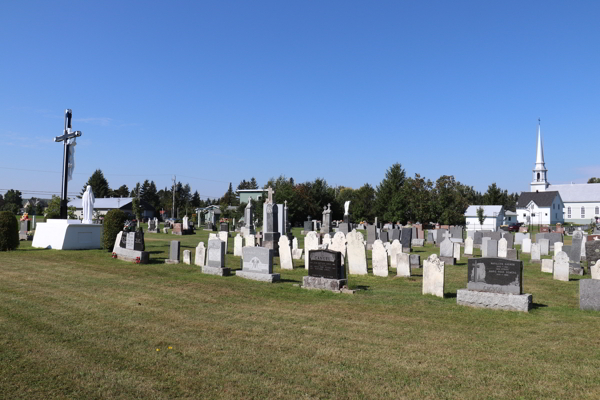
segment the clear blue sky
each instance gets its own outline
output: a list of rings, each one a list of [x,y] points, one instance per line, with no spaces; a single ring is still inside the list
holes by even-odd
[[[301,182],[323,177],[331,184],[357,188],[367,182],[376,187],[392,164],[399,161],[410,175],[419,174],[433,180],[445,174],[484,192],[492,181],[510,192],[528,190],[535,159],[536,119],[541,116],[547,166],[551,183],[584,182],[591,176],[600,176],[598,149],[600,129],[600,1],[422,1],[338,1],[92,2],[6,1],[0,14],[0,144],[0,188],[59,192],[63,147],[51,140],[62,133],[64,108],[73,108],[73,128],[84,132],[76,148],[76,173],[68,191],[78,193],[95,168],[103,170],[112,188],[152,178],[160,189],[168,185],[173,174],[204,196],[222,196],[228,185],[255,176],[260,185],[281,174]]]

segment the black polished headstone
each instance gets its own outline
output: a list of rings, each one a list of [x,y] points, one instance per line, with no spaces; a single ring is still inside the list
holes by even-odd
[[[321,277],[331,279],[346,279],[345,269],[341,262],[341,252],[330,250],[309,250],[309,266],[308,275],[314,277]]]
[[[477,291],[499,293],[522,294],[522,285],[523,261],[517,261],[500,258],[472,258],[468,260],[468,282],[467,289]]]
[[[403,249],[409,249],[411,248],[412,240],[412,228],[408,227],[410,228],[402,228],[401,236],[401,240],[400,240]]]
[[[144,236],[142,232],[136,231],[138,232],[123,232],[121,238],[119,245],[122,248],[139,251],[144,251],[145,247]]]

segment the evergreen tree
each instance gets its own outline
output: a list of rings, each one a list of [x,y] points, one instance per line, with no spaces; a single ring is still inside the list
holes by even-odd
[[[196,190],[192,196],[191,205],[194,208],[200,208],[202,203],[198,191]]]
[[[249,186],[248,189],[258,189],[259,187],[255,178],[253,177],[252,177],[250,182],[248,186]]]
[[[593,177],[589,179],[587,183],[589,184],[592,183],[600,183],[600,178],[597,177]]]
[[[122,197],[129,197],[129,195],[130,193],[128,188],[127,185],[122,185],[116,190],[111,190],[110,196],[113,197],[117,198]]]
[[[88,185],[92,188],[95,198],[101,198],[108,197],[111,193],[111,191],[108,182],[100,169],[97,169],[91,176],[88,180],[84,185],[82,189],[78,198],[81,198],[86,189]]]
[[[464,225],[465,221],[464,213],[469,205],[466,194],[468,191],[468,187],[464,186],[453,177],[444,175],[437,180],[432,194],[433,194],[434,215],[440,223],[445,224]]]
[[[380,217],[383,221],[392,222],[401,221],[405,213],[405,205],[402,200],[401,195],[401,190],[406,178],[406,174],[400,163],[394,163],[386,172],[385,177],[377,187],[376,192],[375,210],[376,216]]]
[[[23,202],[21,192],[18,190],[10,189],[5,193],[4,198],[4,204],[2,208],[3,210],[8,211],[14,214],[17,214],[22,206]]]

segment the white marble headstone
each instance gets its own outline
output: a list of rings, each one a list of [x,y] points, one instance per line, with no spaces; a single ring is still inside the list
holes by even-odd
[[[569,282],[569,257],[567,253],[563,251],[561,251],[555,255],[554,266],[553,279],[558,280]]]
[[[279,247],[280,269],[293,269],[293,262],[291,249],[290,245],[290,241],[286,235],[281,235],[279,241]]]
[[[380,240],[375,240],[373,244],[372,251],[372,262],[373,274],[376,276],[387,277],[389,273],[388,264],[388,256],[382,241]]]
[[[445,267],[444,262],[440,260],[436,254],[432,254],[423,262],[423,281],[422,294],[430,294],[444,298],[445,272]]]
[[[531,247],[532,243],[530,238],[524,238],[522,241],[522,253],[531,253]]]
[[[506,239],[505,238],[501,238],[498,242],[498,257],[501,258],[507,258],[508,255],[507,254],[508,243]]]
[[[347,249],[348,269],[350,274],[364,275],[368,274],[366,256],[366,250],[364,240],[361,234],[353,231],[347,235]]]
[[[408,277],[412,276],[411,275],[410,258],[410,254],[401,252],[396,253],[397,263],[397,276]]]
[[[206,254],[205,250],[205,246],[203,242],[199,242],[199,243],[196,248],[195,253],[195,265],[200,266],[204,266],[205,260],[205,254]]]
[[[309,251],[312,250],[317,250],[319,247],[319,237],[315,231],[310,231],[306,236],[304,240],[305,260],[305,269],[308,270],[309,268]]]
[[[243,237],[239,234],[238,233],[234,239],[234,255],[237,256],[242,256],[243,241]]]
[[[472,239],[469,235],[465,240],[465,245],[464,254],[467,255],[473,255],[473,237]]]
[[[397,268],[397,255],[398,253],[402,253],[402,246],[399,240],[395,239],[392,243],[389,248],[389,253],[391,261],[391,267],[393,268]]]

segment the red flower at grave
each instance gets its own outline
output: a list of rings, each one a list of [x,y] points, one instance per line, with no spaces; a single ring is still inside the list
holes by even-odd
[[[20,221],[24,221],[29,220],[28,215],[28,213],[24,213],[20,219]]]
[[[112,258],[117,258],[117,255],[114,251],[112,254]]]
[[[133,261],[137,264],[140,264],[141,262],[141,261],[140,257],[136,257],[135,261]]]

